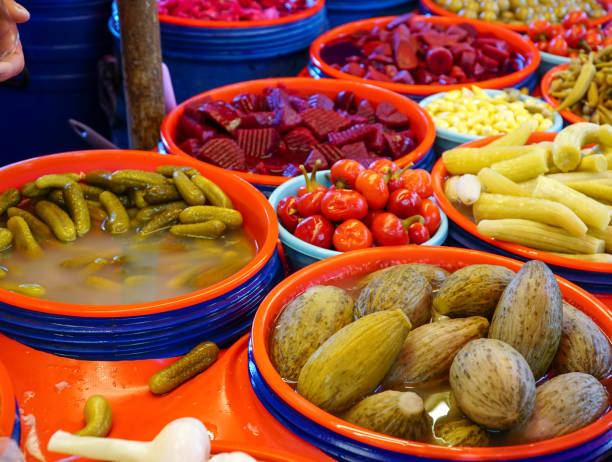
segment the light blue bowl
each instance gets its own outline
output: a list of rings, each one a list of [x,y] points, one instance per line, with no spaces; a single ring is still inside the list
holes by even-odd
[[[556,66],[562,64],[570,62],[571,58],[556,55],[541,51],[540,50],[541,59],[540,64],[538,68],[538,75],[540,79],[551,69]]]
[[[434,150],[437,157],[445,151],[456,147],[459,145],[483,138],[485,136],[480,136],[460,133],[448,129],[442,128],[436,126],[436,139],[434,145]],[[559,132],[563,127],[563,118],[556,112],[554,112],[554,119],[553,126],[547,132]],[[442,92],[427,97],[420,101],[419,105],[425,109],[428,104],[434,100],[444,97],[447,92]],[[484,91],[491,96],[502,93],[504,90],[497,90],[485,89]],[[521,96],[522,101],[531,98],[541,102],[545,102],[543,100],[526,95]]]
[[[296,237],[292,234],[279,223],[279,236],[283,246],[287,262],[293,272],[295,271],[323,259],[338,255],[343,252],[321,248],[310,244]],[[268,199],[275,211],[281,199],[290,196],[296,196],[299,186],[305,185],[305,180],[303,176],[299,176],[291,179],[277,187]],[[446,240],[448,233],[448,221],[446,216],[443,211],[439,208],[441,220],[439,229],[431,238],[421,245],[437,246],[442,245]],[[317,182],[327,187],[331,186],[330,171],[325,171],[317,172],[316,177]]]

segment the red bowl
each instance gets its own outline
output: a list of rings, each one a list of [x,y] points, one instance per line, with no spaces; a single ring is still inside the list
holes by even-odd
[[[550,87],[554,78],[557,73],[567,68],[571,63],[565,63],[554,67],[547,72],[542,79],[541,84],[541,93],[543,98],[554,108],[560,107],[561,102],[549,94]],[[568,109],[560,111],[561,116],[570,124],[575,123],[587,122],[580,117],[569,110]]]
[[[429,10],[432,14],[440,16],[458,18],[466,19],[471,21],[475,21],[461,16],[444,9],[436,4],[431,0],[420,0],[422,6]],[[600,18],[589,20],[588,27],[599,25],[602,25],[612,20],[612,5],[608,7],[608,13]],[[497,24],[505,28],[522,33],[526,33],[528,30],[529,24],[509,24],[498,22],[492,22],[493,24]]]
[[[269,354],[269,339],[276,319],[286,304],[309,287],[319,284],[332,284],[336,281],[365,274],[391,265],[414,262],[438,265],[451,271],[473,264],[490,264],[504,266],[517,272],[523,263],[509,258],[473,250],[447,247],[397,247],[367,249],[347,253],[318,262],[295,273],[275,287],[263,301],[255,317],[251,332],[252,352],[256,366],[267,385],[284,404],[308,419],[340,436],[362,443],[364,451],[369,447],[391,451],[404,457],[409,456],[421,457],[428,460],[446,460],[497,461],[553,455],[558,452],[584,444],[612,429],[612,412],[608,412],[595,422],[571,434],[537,443],[484,448],[458,447],[447,447],[404,440],[376,433],[354,425],[322,410],[301,396],[281,378],[271,362]],[[582,289],[564,279],[557,277],[564,299],[589,315],[604,332],[608,339],[612,338],[612,313],[602,303]],[[548,458],[542,460],[555,460]]]
[[[161,126],[161,138],[164,146],[170,153],[193,159],[190,155],[181,150],[175,141],[178,121],[186,106],[194,104],[203,98],[208,96],[215,100],[221,100],[229,102],[237,95],[245,92],[262,93],[265,88],[279,85],[284,85],[290,89],[306,93],[322,93],[333,98],[341,91],[352,91],[360,98],[365,98],[376,104],[386,101],[394,104],[399,111],[407,115],[419,141],[415,149],[407,155],[400,158],[395,161],[399,166],[404,166],[411,162],[415,163],[429,152],[433,145],[435,137],[435,127],[432,119],[418,104],[403,96],[362,82],[352,82],[327,79],[316,80],[309,78],[275,78],[250,81],[226,86],[197,95],[183,102],[167,115]],[[231,171],[236,175],[252,184],[273,186],[277,186],[288,180],[288,177]],[[218,170],[225,170],[218,167],[196,160],[202,165]]]
[[[0,302],[34,311],[64,316],[91,317],[140,316],[169,311],[205,302],[223,295],[254,277],[266,264],[276,250],[278,235],[278,223],[275,212],[265,198],[250,185],[222,169],[211,169],[194,159],[186,158],[179,159],[160,154],[141,151],[115,150],[100,150],[98,151],[81,151],[43,156],[8,165],[0,169],[0,183],[4,189],[16,188],[45,174],[79,171],[86,172],[99,169],[111,170],[122,169],[141,169],[153,171],[157,166],[175,163],[196,168],[221,187],[231,197],[236,209],[242,213],[244,218],[244,228],[256,244],[257,253],[251,262],[235,274],[224,280],[207,288],[195,291],[186,295],[152,302],[120,305],[86,305],[65,303],[34,298],[0,289]]]
[[[0,436],[11,436],[14,428],[16,413],[16,406],[14,390],[9,376],[7,371],[2,363],[0,363]],[[0,456],[2,452],[0,449]]]
[[[311,17],[320,11],[325,6],[325,0],[314,0],[309,8],[294,14],[288,15],[278,19],[247,21],[221,21],[205,20],[189,18],[185,18],[163,14],[158,15],[161,23],[171,24],[179,26],[207,28],[232,28],[236,29],[243,28],[250,28],[272,26],[276,26],[302,20]]]
[[[361,30],[371,30],[377,26],[384,26],[397,17],[387,17],[367,19],[346,24],[333,29],[322,35],[313,42],[310,49],[310,56],[311,64],[318,68],[326,75],[335,78],[368,83],[403,94],[424,96],[475,85],[490,89],[502,89],[516,85],[523,81],[536,71],[540,63],[540,53],[536,46],[528,39],[514,32],[495,24],[491,24],[480,21],[472,21],[457,17],[416,16],[419,20],[446,26],[462,23],[469,22],[475,26],[479,33],[490,33],[507,42],[513,50],[521,53],[528,61],[528,65],[519,71],[500,77],[483,81],[449,85],[411,85],[367,80],[335,69],[321,58],[321,50],[329,43],[339,38]]]
[[[553,255],[547,252],[529,248],[521,245],[489,238],[478,233],[476,224],[460,213],[450,202],[446,197],[444,193],[443,183],[448,174],[442,157],[435,164],[431,174],[435,197],[440,207],[447,215],[450,220],[469,233],[490,244],[503,250],[527,259],[541,260],[549,264],[584,271],[595,272],[612,273],[612,263],[589,262]],[[533,133],[528,140],[528,144],[554,140],[556,133],[541,133]],[[483,147],[501,136],[485,138],[461,145],[461,147]]]

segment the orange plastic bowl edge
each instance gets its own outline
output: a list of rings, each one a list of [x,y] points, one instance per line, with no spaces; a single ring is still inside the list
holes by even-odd
[[[482,235],[478,233],[476,224],[461,214],[450,202],[444,194],[443,182],[448,173],[441,157],[435,164],[431,174],[434,195],[440,207],[447,215],[450,220],[471,234],[488,243],[509,252],[528,259],[537,259],[550,264],[584,271],[612,273],[612,263],[586,262],[574,259],[552,255],[546,252],[533,249],[517,244],[493,239]],[[530,136],[527,144],[554,140],[556,133],[536,132]],[[483,147],[501,136],[496,136],[480,139],[460,146],[462,147]]]
[[[537,70],[540,63],[540,54],[538,49],[531,41],[512,31],[494,24],[466,19],[437,16],[416,16],[417,20],[444,25],[449,25],[467,22],[472,24],[481,33],[485,32],[492,33],[509,44],[512,49],[521,53],[529,62],[525,68],[510,74],[492,79],[461,84],[443,85],[410,85],[369,80],[364,79],[335,69],[321,58],[321,50],[329,43],[339,38],[361,30],[370,30],[379,25],[386,25],[396,17],[384,17],[367,19],[346,24],[331,30],[317,38],[312,44],[310,50],[310,58],[313,64],[325,74],[336,79],[341,79],[368,83],[403,94],[428,95],[463,88],[470,85],[474,85],[486,88],[493,88],[502,89],[520,83]]]
[[[295,392],[291,386],[284,382],[271,363],[268,352],[268,340],[275,321],[285,304],[307,288],[316,284],[332,283],[336,280],[368,273],[393,264],[409,262],[418,262],[439,265],[451,270],[471,264],[484,263],[504,266],[516,271],[522,266],[522,262],[497,255],[466,249],[443,247],[397,247],[393,249],[385,248],[375,248],[347,253],[318,262],[295,273],[275,287],[263,301],[255,317],[251,333],[254,359],[264,379],[274,392],[289,406],[314,422],[334,432],[362,443],[386,450],[430,459],[435,458],[446,460],[512,460],[552,454],[587,442],[612,428],[612,412],[610,411],[595,422],[571,434],[538,443],[487,448],[447,447],[409,441],[372,432],[344,421],[320,409]],[[599,301],[577,286],[564,279],[557,277],[564,299],[583,310],[601,327],[609,339],[612,332],[612,313]]]
[[[549,94],[550,87],[555,76],[559,72],[567,68],[571,63],[564,63],[550,69],[543,77],[541,83],[541,93],[544,100],[550,104],[554,108],[560,107],[560,102],[555,98]],[[586,121],[569,110],[563,110],[559,112],[565,120],[571,123],[581,123]]]
[[[211,450],[212,454],[238,452],[242,452],[246,453],[257,460],[259,462],[312,462],[312,460],[301,457],[295,454],[288,453],[242,444],[237,444],[236,442],[217,440],[211,440]]]
[[[457,18],[463,18],[463,16],[458,15],[442,8],[430,0],[420,0],[424,7],[431,11],[431,13],[439,16]],[[528,24],[508,24],[500,22],[489,22],[520,33],[527,33],[528,29]],[[600,18],[589,20],[588,27],[604,24],[612,19],[612,6],[608,6],[608,13]],[[476,21],[476,20],[465,18],[471,21]]]
[[[0,302],[34,311],[61,315],[82,317],[86,316],[97,317],[132,316],[147,315],[191,306],[223,295],[252,278],[267,262],[276,250],[278,235],[278,223],[275,212],[265,197],[251,185],[222,169],[213,169],[193,159],[170,156],[143,151],[113,150],[95,150],[93,151],[78,151],[44,156],[19,162],[0,168],[0,184],[6,189],[13,187],[19,188],[25,183],[34,180],[43,174],[93,170],[100,169],[111,170],[128,168],[154,170],[157,166],[167,164],[178,164],[195,168],[220,186],[230,197],[244,218],[244,228],[254,239],[257,252],[254,258],[242,269],[228,278],[207,288],[195,291],[183,296],[143,303],[119,305],[88,305],[64,303],[34,298],[0,289]]]
[[[387,101],[394,104],[399,110],[410,118],[411,127],[418,137],[422,136],[421,140],[414,150],[405,156],[394,161],[400,166],[405,166],[411,162],[415,163],[426,154],[432,147],[436,136],[434,123],[430,115],[415,102],[404,96],[366,82],[342,81],[331,79],[318,79],[295,77],[292,78],[275,78],[255,80],[229,85],[205,92],[188,99],[179,105],[165,117],[161,127],[161,140],[168,152],[180,156],[187,157],[207,166],[226,171],[225,169],[197,160],[179,148],[174,139],[177,131],[178,121],[187,106],[195,104],[207,95],[215,100],[231,101],[236,95],[247,92],[260,93],[267,87],[273,87],[279,84],[287,86],[289,89],[311,94],[318,92],[335,97],[339,91],[353,91],[358,98],[364,98],[376,103]],[[289,177],[255,174],[243,172],[232,171],[233,174],[253,184],[277,186],[287,181]]]
[[[0,436],[9,436],[12,434],[15,421],[16,412],[15,395],[11,381],[7,371],[2,363],[0,363]]]
[[[325,6],[325,0],[315,0],[314,4],[303,11],[280,18],[267,20],[245,21],[219,21],[184,18],[170,15],[160,14],[159,19],[160,23],[172,24],[173,25],[190,27],[213,28],[221,29],[222,28],[228,28],[235,29],[274,26],[296,22],[310,17],[318,13]]]

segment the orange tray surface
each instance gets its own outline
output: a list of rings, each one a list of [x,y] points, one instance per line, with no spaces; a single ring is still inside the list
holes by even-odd
[[[294,435],[274,419],[257,399],[249,383],[247,353],[248,336],[243,337],[229,349],[221,352],[218,360],[206,371],[170,393],[159,397],[151,394],[147,386],[150,375],[174,361],[170,359],[108,362],[73,360],[34,350],[0,335],[0,357],[11,377],[22,414],[22,447],[31,428],[23,422],[23,415],[33,415],[36,420],[36,428],[41,449],[47,461],[81,461],[85,459],[47,452],[45,448],[50,437],[58,429],[73,432],[84,426],[83,407],[88,397],[94,394],[102,394],[108,399],[113,410],[113,427],[109,436],[143,441],[152,439],[168,422],[181,417],[195,417],[203,422],[211,435],[213,452],[216,446],[225,452],[228,447],[247,452],[251,449],[271,456],[265,460],[281,461],[329,461],[333,460],[317,449]],[[37,460],[26,452],[27,462],[33,462]]]

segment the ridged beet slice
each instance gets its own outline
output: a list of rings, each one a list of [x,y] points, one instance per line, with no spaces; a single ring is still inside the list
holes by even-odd
[[[310,130],[305,127],[298,127],[285,134],[284,139],[286,147],[286,155],[289,161],[297,165],[303,163],[312,149],[318,142],[313,135]]]
[[[310,107],[307,99],[304,98],[300,96],[294,95],[293,95],[289,97],[290,103],[292,108],[299,113],[309,108]]]
[[[374,125],[364,124],[356,124],[345,130],[338,132],[330,132],[328,135],[329,142],[333,145],[339,147],[344,145],[367,140],[374,135],[376,129]]]
[[[318,150],[326,159],[329,165],[333,165],[335,162],[344,158],[344,154],[339,148],[335,146],[330,143],[324,143],[317,145],[314,149]]]
[[[200,160],[228,169],[242,171],[246,170],[246,160],[245,155],[241,148],[234,140],[227,138],[216,138],[206,143],[198,152],[196,156]]]
[[[317,161],[320,161],[319,170],[327,170],[330,166],[327,160],[323,154],[319,150],[315,148],[311,152],[303,164],[307,171],[312,171]]]
[[[376,109],[376,119],[381,123],[391,128],[403,129],[404,128],[409,128],[409,121],[408,117],[404,114],[398,111],[396,107],[392,104],[387,101],[380,103]]]
[[[311,108],[301,113],[302,118],[304,125],[310,129],[317,138],[323,140],[327,139],[328,133],[342,130],[350,126],[351,122],[339,114],[332,110],[328,110],[320,108]]]
[[[363,142],[358,142],[350,145],[346,145],[342,148],[345,158],[354,160],[358,162],[362,165],[367,168],[372,162],[381,158],[381,157],[373,153],[369,152]]]
[[[298,175],[301,173],[297,165],[293,164],[287,164],[284,169],[282,175],[282,176],[287,177],[293,177]]]
[[[302,118],[291,106],[287,106],[277,111],[275,119],[275,123],[282,132],[289,130],[298,126],[302,123]]]
[[[244,113],[262,112],[268,110],[269,108],[265,99],[262,95],[258,95],[251,93],[244,93],[234,97],[232,103],[239,109]]]
[[[278,131],[273,128],[261,128],[259,129],[239,129],[237,132],[237,142],[244,153],[248,164],[253,164],[259,161],[270,158],[278,151],[281,139]]]
[[[231,134],[235,133],[241,123],[241,118],[238,112],[230,105],[222,101],[215,101],[203,105],[198,109],[203,115],[221,127],[226,131]]]
[[[378,123],[370,126],[372,127],[372,132],[371,136],[366,139],[366,144],[369,150],[377,152],[381,152],[384,146],[384,128],[382,124]]]
[[[330,110],[334,110],[334,101],[327,96],[323,94],[312,94],[308,99],[308,107],[313,108],[321,108]]]

